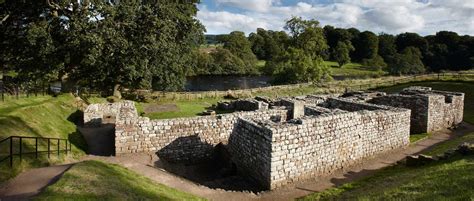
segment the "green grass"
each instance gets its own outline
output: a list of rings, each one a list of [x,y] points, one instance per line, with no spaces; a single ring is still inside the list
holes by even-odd
[[[398,165],[386,168],[367,178],[346,184],[339,187],[330,189],[319,193],[314,193],[299,200],[472,200],[474,197],[474,174],[471,173],[474,171],[474,156],[464,157],[465,158],[458,157],[424,166],[418,167],[407,167],[403,165]]]
[[[429,133],[422,133],[420,134],[414,134],[410,135],[410,143],[413,143],[423,139],[429,136],[431,134]]]
[[[443,142],[437,145],[431,149],[427,149],[429,150],[423,152],[423,154],[431,155],[434,156],[445,153],[446,151],[450,150],[455,149],[461,144],[464,142],[467,142],[474,143],[474,132],[462,136],[458,136],[453,139]]]
[[[465,93],[464,108],[464,121],[469,123],[474,124],[474,82],[458,82],[460,81],[452,82],[441,82],[431,81],[429,82],[418,82],[403,84],[396,85],[394,86],[375,89],[376,90],[388,92],[398,92],[404,88],[411,86],[424,86],[431,87],[436,90],[452,91]]]
[[[0,181],[4,181],[27,169],[65,161],[76,158],[84,153],[84,149],[86,145],[81,135],[76,132],[76,127],[74,122],[82,118],[82,112],[77,110],[77,106],[74,97],[68,93],[57,97],[43,96],[15,99],[9,96],[5,102],[0,103],[0,140],[13,135],[64,138],[69,139],[72,144],[72,154],[66,157],[62,153],[59,158],[54,155],[51,159],[47,159],[45,154],[40,155],[38,160],[32,157],[24,157],[20,163],[19,157],[14,157],[14,169],[9,169],[7,161],[0,163]],[[34,151],[34,140],[24,140],[22,145],[24,153]],[[0,152],[3,157],[9,152],[9,141],[0,144]],[[39,141],[39,150],[47,150],[47,141]],[[18,140],[14,140],[14,154],[19,152]],[[56,149],[55,141],[53,142],[52,149]]]
[[[143,107],[147,104],[174,104],[178,107],[178,111],[159,112],[143,114],[151,119],[165,119],[183,117],[189,117],[198,116],[202,112],[206,110],[214,104],[221,100],[225,100],[222,98],[203,98],[205,99],[187,100],[171,101],[167,101],[148,103],[142,103],[140,107],[143,112]]]
[[[200,198],[157,183],[149,179],[120,166],[112,164],[108,164],[97,161],[85,161],[75,165],[62,176],[60,180],[56,183],[46,188],[35,200],[205,200]]]
[[[368,68],[358,63],[350,63],[346,64],[341,67],[338,66],[340,65],[336,63],[338,62],[328,61],[323,62],[328,66],[331,67],[331,71],[333,76],[340,76],[357,77],[362,78],[375,77],[379,77],[383,75],[386,75],[387,73],[383,71],[376,71]]]

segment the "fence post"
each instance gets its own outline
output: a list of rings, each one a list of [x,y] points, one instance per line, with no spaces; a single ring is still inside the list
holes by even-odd
[[[60,139],[56,140],[58,141],[57,144],[58,142],[57,147],[58,153],[57,153],[59,158],[60,154]]]
[[[66,146],[65,150],[67,156],[68,153],[68,140],[65,140],[65,148]]]
[[[2,102],[6,101],[4,99],[4,86],[3,77],[1,81],[0,79],[1,89],[0,88],[1,92],[1,96]]]
[[[35,155],[37,159],[38,157],[38,138],[35,138]]]
[[[10,137],[10,153],[9,151],[10,157],[10,167],[14,166],[13,165],[13,137]]]
[[[48,158],[50,158],[50,138],[48,138],[48,147],[47,145],[48,149]]]
[[[20,137],[19,140],[19,153],[20,163],[22,159],[22,137]]]

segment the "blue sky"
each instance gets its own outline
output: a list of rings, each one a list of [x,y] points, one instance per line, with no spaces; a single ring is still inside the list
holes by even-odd
[[[198,18],[206,27],[207,33],[212,34],[228,33],[235,30],[243,31],[248,34],[259,28],[275,30],[282,30],[286,19],[292,16],[300,16],[307,19],[318,19],[322,25],[329,25],[346,28],[353,27],[363,30],[368,30],[378,33],[382,32],[394,34],[405,32],[414,32],[424,35],[433,34],[441,30],[455,31],[461,34],[474,35],[474,0],[202,0],[199,6]]]

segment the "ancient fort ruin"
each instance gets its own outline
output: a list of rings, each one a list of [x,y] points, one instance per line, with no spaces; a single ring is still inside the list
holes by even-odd
[[[85,125],[99,125],[111,119],[115,120],[115,155],[144,152],[157,154],[160,159],[176,163],[192,163],[207,159],[212,156],[216,145],[223,144],[229,152],[231,160],[238,170],[258,183],[265,189],[274,189],[293,182],[328,174],[336,170],[353,165],[366,158],[407,146],[410,133],[432,132],[440,129],[453,127],[462,122],[464,94],[432,90],[424,87],[411,87],[397,94],[388,94],[377,92],[358,92],[341,95],[316,95],[279,99],[258,98],[220,103],[219,108],[238,111],[227,114],[160,120],[152,120],[138,115],[133,102],[127,101],[110,104],[92,104],[85,110],[84,119]]]

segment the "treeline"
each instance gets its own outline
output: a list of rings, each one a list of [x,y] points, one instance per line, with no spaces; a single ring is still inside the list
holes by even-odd
[[[373,70],[384,70],[394,75],[415,74],[445,70],[465,70],[474,67],[474,37],[466,35],[461,36],[454,32],[444,31],[439,32],[435,35],[421,36],[415,33],[404,33],[397,35],[392,35],[383,33],[378,35],[369,31],[362,32],[355,28],[343,29],[330,26],[320,27],[318,21],[312,20],[305,20],[295,17],[286,22],[285,31],[276,31],[259,29],[245,38],[241,32],[233,32],[229,35],[216,35],[207,38],[217,44],[224,44],[223,48],[219,48],[209,54],[200,51],[197,57],[196,74],[234,74],[262,73],[274,76],[276,81],[289,83],[307,81],[319,78],[326,77],[327,69],[319,60],[327,60],[336,61],[340,67],[351,62],[357,62]],[[221,53],[228,47],[226,39],[232,38],[233,48],[226,53],[238,54],[235,50],[246,52],[245,57]],[[255,66],[248,66],[253,64],[254,58],[249,52],[249,43],[251,51],[257,59],[266,61],[266,67],[259,69]],[[223,72],[218,65],[227,66],[234,70]],[[219,60],[220,55],[225,55],[227,59]],[[242,61],[252,61],[244,65]]]
[[[185,1],[143,0],[112,1],[96,0],[63,0],[29,1],[7,0],[0,3],[1,39],[0,65],[3,73],[13,71],[17,73],[16,77],[12,78],[14,82],[21,84],[47,82],[66,79],[78,85],[111,92],[118,96],[120,89],[153,88],[159,90],[174,91],[182,89],[185,83],[185,77],[190,65],[194,62],[192,50],[197,48],[204,40],[203,33],[205,29],[196,18],[198,0]]]

